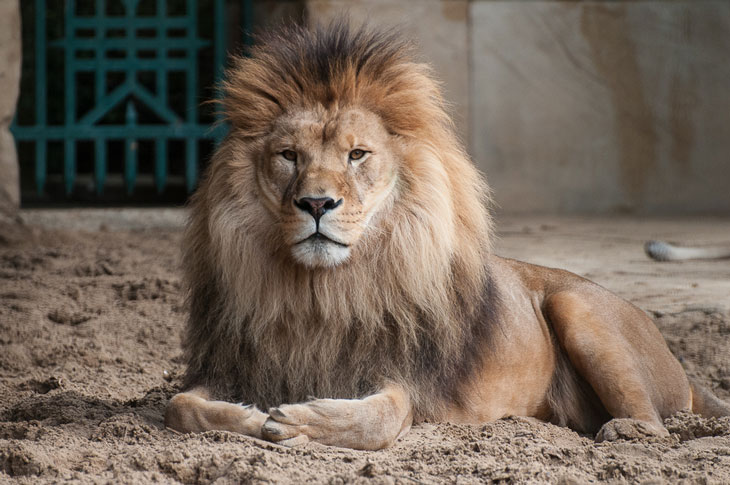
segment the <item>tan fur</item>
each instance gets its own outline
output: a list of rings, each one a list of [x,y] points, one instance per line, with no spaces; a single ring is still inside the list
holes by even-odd
[[[430,338],[438,342],[440,355],[448,360],[458,352],[466,329],[458,320],[478,304],[485,281],[484,260],[489,248],[490,219],[484,207],[489,192],[452,133],[440,93],[424,65],[410,63],[405,45],[399,43],[381,72],[369,72],[365,65],[354,84],[356,65],[344,64],[330,86],[321,86],[302,73],[300,92],[294,93],[291,86],[274,78],[279,61],[261,48],[250,57],[239,59],[227,82],[226,114],[232,123],[232,132],[212,159],[210,171],[193,200],[191,219],[185,239],[185,269],[195,319],[196,306],[210,303],[205,292],[216,292],[214,309],[216,320],[190,330],[186,345],[192,368],[203,367],[214,376],[242,366],[260,366],[245,373],[245,388],[256,395],[256,404],[270,407],[287,399],[301,400],[312,394],[342,398],[376,389],[383,377],[402,380],[426,415],[432,414],[432,389],[414,387],[408,374],[419,333],[426,322]],[[271,181],[269,148],[280,141],[263,136],[273,131],[278,138],[291,129],[315,130],[314,137],[304,139],[305,148],[316,154],[322,138],[316,126],[341,123],[344,117],[355,114],[353,129],[339,135],[376,136],[398,183],[366,225],[364,213],[342,216],[363,225],[362,235],[345,265],[328,268],[308,268],[293,262],[285,229],[293,215],[290,201],[282,208],[279,194],[272,195]],[[384,187],[375,185],[362,191],[364,199],[378,199]],[[346,345],[349,369],[343,369],[336,360]],[[251,400],[232,389],[219,389],[223,396]],[[378,366],[398,365],[399,369],[368,369],[380,355]],[[213,377],[198,383],[193,375],[190,384],[221,385]],[[248,345],[251,355],[241,356],[241,345]],[[286,378],[289,388],[283,393],[280,382]],[[351,207],[355,197],[348,197],[344,209]],[[336,191],[336,181],[323,181],[330,184]],[[322,94],[325,87],[335,94]]]
[[[533,416],[593,432],[610,417],[639,419],[661,433],[661,416],[690,406],[691,396],[686,377],[654,326],[638,309],[574,275],[490,256],[489,190],[455,138],[439,89],[426,66],[413,62],[407,45],[393,35],[335,25],[316,32],[295,28],[263,38],[250,56],[237,59],[228,77],[224,107],[232,130],[215,155],[203,183],[192,200],[190,221],[184,240],[184,266],[191,313],[184,344],[188,366],[184,387],[194,389],[173,399],[165,417],[168,426],[183,431],[225,429],[292,443],[313,439],[326,444],[371,449],[389,445],[415,421],[482,422],[513,414]],[[316,223],[298,201],[325,196],[340,202]],[[268,416],[251,407],[242,412],[210,398],[246,402],[270,409]],[[364,161],[356,163],[349,158],[356,148],[369,152]],[[308,238],[318,230],[330,240]],[[295,163],[284,154],[297,154]]]

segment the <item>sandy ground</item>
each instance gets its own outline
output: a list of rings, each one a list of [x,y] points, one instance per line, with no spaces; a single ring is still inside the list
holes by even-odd
[[[238,483],[242,482],[315,483],[586,483],[604,481],[619,483],[730,483],[730,418],[705,419],[686,413],[666,420],[671,437],[594,444],[592,437],[526,418],[510,418],[479,426],[421,424],[392,448],[377,452],[357,452],[310,444],[291,449],[222,431],[180,436],[162,428],[162,413],[166,400],[176,391],[181,370],[179,335],[185,318],[178,267],[181,213],[177,211],[29,211],[22,216],[31,224],[42,224],[47,228],[18,231],[0,228],[0,483],[51,483],[69,480],[82,483]],[[643,240],[658,237],[699,245],[730,244],[730,219],[690,220],[654,220],[586,218],[501,217],[497,253],[541,264],[563,267],[593,279],[650,312],[686,370],[730,401],[730,262],[653,263],[642,254]]]

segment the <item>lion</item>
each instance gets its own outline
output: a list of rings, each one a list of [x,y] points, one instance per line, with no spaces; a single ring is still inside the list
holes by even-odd
[[[183,344],[186,363],[182,392],[171,398],[165,413],[166,427],[182,432],[226,430],[289,445],[312,441],[327,445],[368,450],[387,448],[418,422],[483,423],[511,415],[528,416],[596,435],[597,440],[621,438],[630,430],[647,435],[667,435],[662,419],[683,409],[711,416],[730,415],[730,406],[690,381],[647,314],[596,284],[571,273],[498,257],[491,249],[490,189],[458,141],[439,86],[427,65],[416,61],[410,43],[392,31],[352,27],[341,21],[324,28],[289,27],[263,35],[248,56],[236,58],[224,84],[223,110],[230,126],[190,204],[190,218],[184,238],[183,264],[190,313]]]

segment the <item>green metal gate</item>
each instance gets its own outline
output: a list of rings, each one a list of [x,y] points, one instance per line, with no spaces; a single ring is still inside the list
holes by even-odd
[[[33,172],[33,190],[24,189],[24,198],[32,200],[103,200],[114,187],[126,198],[147,190],[151,194],[162,194],[173,185],[189,194],[195,187],[201,160],[225,131],[225,126],[215,124],[213,109],[201,107],[202,100],[216,96],[212,88],[222,73],[226,49],[225,0],[62,0],[36,0],[23,3],[24,29],[30,28],[32,50],[24,49],[25,61],[20,104],[12,130],[18,142],[22,176]],[[250,20],[250,1],[242,2],[245,18]]]

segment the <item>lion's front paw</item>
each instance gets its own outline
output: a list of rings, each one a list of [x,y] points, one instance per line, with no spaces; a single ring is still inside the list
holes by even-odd
[[[613,419],[603,425],[597,434],[595,440],[596,442],[637,439],[643,439],[651,437],[664,437],[669,435],[668,431],[662,426],[646,421],[627,418],[621,418],[619,419]]]
[[[276,408],[269,409],[269,417],[262,427],[262,436],[266,439],[288,446],[295,446],[305,443],[310,440],[307,433],[312,431],[308,421],[311,414],[306,405],[286,405]]]
[[[190,432],[203,432],[211,430],[219,430],[235,432],[256,437],[261,437],[261,427],[268,416],[252,405],[235,404],[222,401],[210,401],[195,392],[185,392],[176,395],[171,399],[165,411],[165,426],[176,431],[185,433]]]
[[[292,446],[311,441],[325,445],[368,450],[382,449],[393,443],[400,433],[409,427],[410,421],[406,421],[408,409],[403,409],[404,416],[393,416],[394,410],[393,399],[383,394],[377,394],[362,400],[336,399],[318,399],[302,404],[283,405],[269,410],[269,417],[261,428],[261,433],[264,438],[282,444]]]

